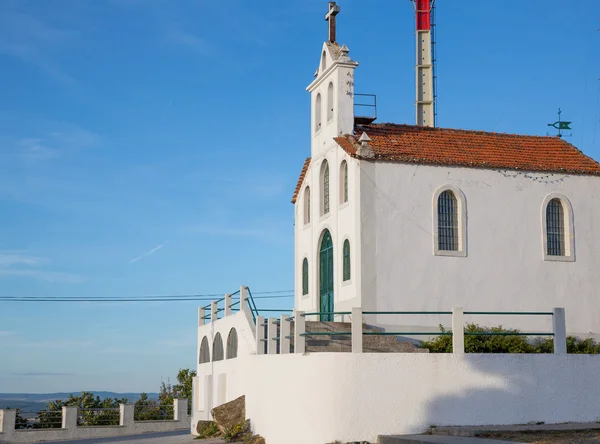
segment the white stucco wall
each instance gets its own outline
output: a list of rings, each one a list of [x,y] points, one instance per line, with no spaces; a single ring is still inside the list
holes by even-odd
[[[424,432],[429,425],[486,425],[519,424],[535,421],[550,423],[596,421],[600,416],[600,387],[595,380],[600,362],[599,356],[558,355],[349,354],[320,353],[307,355],[273,355],[251,356],[243,358],[247,416],[252,420],[253,428],[271,444],[302,444],[341,441],[375,441],[378,434],[407,434]]]
[[[216,406],[232,400],[244,394],[243,388],[240,384],[240,379],[237,375],[241,370],[239,357],[256,354],[255,328],[249,312],[244,310],[198,327],[197,364],[197,376],[194,380],[191,426],[192,432],[195,432],[196,421],[211,419],[210,410]],[[220,333],[223,339],[224,355],[226,359],[227,345],[227,338],[232,328],[236,329],[238,337],[238,345],[237,358],[213,362],[213,341],[216,334]],[[210,350],[211,362],[199,364],[199,351],[201,342],[204,337],[208,339]]]
[[[468,311],[550,311],[554,307],[566,307],[568,332],[583,336],[600,332],[600,274],[596,272],[600,266],[599,246],[600,210],[600,178],[584,176],[507,172],[488,170],[362,161],[361,200],[362,253],[361,259],[363,306],[365,310],[448,310],[461,305]],[[465,194],[467,208],[467,257],[435,257],[433,242],[433,194],[444,185],[456,186]],[[574,218],[575,262],[544,261],[542,206],[545,198],[552,193],[563,194],[572,204]],[[467,322],[490,323],[530,330],[542,328],[551,332],[551,319],[466,317]],[[381,317],[377,322],[415,326],[449,324],[450,318],[429,317],[393,319]]]

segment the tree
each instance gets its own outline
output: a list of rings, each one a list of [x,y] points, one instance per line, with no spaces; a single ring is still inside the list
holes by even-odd
[[[140,399],[135,403],[134,412],[134,420],[139,421],[159,420],[168,419],[166,412],[161,407],[157,401],[150,399],[146,393],[142,393]]]
[[[159,403],[164,406],[167,405],[173,405],[173,401],[175,398],[180,399],[188,399],[188,414],[191,414],[191,402],[193,390],[193,379],[197,374],[196,370],[186,369],[180,369],[177,376],[178,383],[174,385],[171,385],[169,380],[166,385],[163,380],[161,384],[159,394]]]
[[[108,398],[102,399],[89,392],[82,392],[80,396],[69,395],[67,401],[59,400],[49,402],[47,410],[39,411],[37,424],[34,425],[35,428],[60,428],[61,424],[56,420],[62,418],[57,413],[62,411],[62,406],[74,406],[78,408],[78,414],[77,425],[82,426],[113,425],[119,425],[120,417],[119,404],[127,404],[127,399]]]

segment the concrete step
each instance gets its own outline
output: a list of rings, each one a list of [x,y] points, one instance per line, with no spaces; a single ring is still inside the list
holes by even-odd
[[[347,322],[306,321],[306,330],[308,333],[306,337],[306,352],[352,352],[351,335],[338,335],[334,334],[330,335],[325,334],[311,335],[309,333],[340,333],[351,332],[351,323]],[[396,336],[374,336],[368,335],[363,337],[363,352],[380,353],[428,353],[428,349],[420,349],[410,342],[400,342]],[[363,323],[363,332],[385,332],[383,328]],[[294,336],[294,321],[291,324],[291,336]],[[293,338],[292,340],[292,350],[293,348]]]
[[[408,435],[386,436],[379,435],[377,444],[505,444],[509,441],[505,441],[467,437],[445,436],[417,435]],[[513,441],[513,444],[520,444],[518,443]]]

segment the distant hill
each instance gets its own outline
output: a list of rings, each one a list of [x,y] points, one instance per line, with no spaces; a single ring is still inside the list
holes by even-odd
[[[61,392],[59,393],[33,394],[23,393],[0,393],[0,408],[18,408],[23,412],[37,413],[47,407],[48,402],[58,400],[64,400],[68,399],[70,394],[77,396],[82,392]],[[126,398],[131,404],[140,398],[140,393],[119,393],[103,391],[97,392],[92,392],[95,396],[99,396],[101,399],[108,398]],[[148,393],[149,399],[158,399],[158,393]]]

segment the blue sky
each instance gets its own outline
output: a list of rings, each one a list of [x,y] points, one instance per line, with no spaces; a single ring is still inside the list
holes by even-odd
[[[318,64],[321,45],[326,36],[326,0],[280,1],[52,0],[0,0],[0,197],[0,296],[125,296],[222,293],[247,285],[255,292],[293,288],[293,207],[289,202],[304,158],[309,155],[309,97],[305,90]],[[573,136],[567,140],[598,159],[600,121],[600,3],[595,0],[572,1],[554,0],[483,2],[437,0],[439,126],[544,135],[561,106],[564,119],[573,121]],[[196,303],[0,303],[0,392],[80,390],[156,391],[161,379],[173,378],[179,368],[195,365]],[[337,40],[350,46],[352,57],[361,63],[356,74],[356,93],[377,93],[380,121],[414,123],[414,18],[410,2],[341,0]]]

